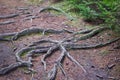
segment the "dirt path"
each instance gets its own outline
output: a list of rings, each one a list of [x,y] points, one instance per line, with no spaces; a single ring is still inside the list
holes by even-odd
[[[44,3],[38,6],[29,5],[24,2],[24,0],[0,0],[0,15],[19,14],[19,15],[13,18],[5,19],[0,19],[0,23],[2,22],[9,21],[7,22],[13,21],[13,23],[2,25],[0,25],[0,34],[20,31],[26,28],[35,27],[46,29],[54,29],[58,30],[65,29],[76,31],[80,29],[84,29],[84,26],[89,24],[86,24],[80,20],[78,26],[80,23],[80,27],[75,27],[68,24],[70,23],[74,23],[74,21],[72,21],[68,20],[65,16],[61,15],[57,15],[51,12],[45,12],[38,14],[39,10],[48,5],[47,1]],[[89,71],[89,76],[84,74],[82,70],[76,65],[66,58],[63,64],[63,66],[68,77],[68,80],[119,80],[120,78],[120,49],[113,49],[118,45],[120,45],[120,41],[117,41],[117,42],[101,48],[84,50],[76,50],[70,51],[70,54],[80,63],[85,67],[85,69]],[[0,68],[7,66],[12,63],[15,63],[15,53],[22,48],[27,46],[28,45],[32,42],[36,41],[43,38],[43,36],[38,35],[32,35],[32,36],[20,38],[20,39],[14,42],[14,46],[12,43],[8,42],[0,42]],[[34,66],[32,67],[38,72],[32,75],[30,74],[25,74],[25,72],[26,68],[20,68],[4,76],[0,76],[0,80],[43,80],[45,79],[45,75],[43,70],[43,66],[40,60],[42,56],[35,58]],[[111,31],[107,31],[107,32],[108,33],[104,32],[92,38],[85,41],[81,41],[80,43],[82,44],[86,43],[87,44],[92,44],[104,42],[111,39],[115,37]],[[54,62],[57,58],[59,54],[59,52],[51,56],[52,57],[47,58],[47,67],[48,69],[52,68]],[[70,35],[66,34],[59,34],[61,35],[56,35],[44,36],[44,37],[48,38],[48,37],[54,40],[60,40]],[[64,76],[60,70],[58,70],[58,74],[57,75],[56,80],[65,80]],[[38,18],[32,19],[29,18],[35,16],[39,17]]]

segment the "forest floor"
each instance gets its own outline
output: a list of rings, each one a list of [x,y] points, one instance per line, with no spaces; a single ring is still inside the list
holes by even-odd
[[[13,21],[13,23],[8,24],[0,25],[0,34],[6,33],[17,32],[18,32],[26,28],[35,27],[41,28],[44,29],[54,29],[58,30],[65,29],[73,31],[82,30],[88,28],[85,26],[90,26],[90,24],[86,23],[80,19],[78,19],[77,23],[68,19],[63,15],[57,15],[51,12],[45,12],[39,13],[39,10],[50,5],[47,1],[39,5],[31,5],[27,3],[23,0],[0,0],[0,15],[6,15],[19,13],[19,16],[13,17],[15,18],[4,19],[0,19],[0,22],[9,21]],[[68,80],[120,80],[120,49],[115,49],[119,44],[120,46],[120,40],[116,42],[104,47],[95,49],[77,50],[71,50],[70,53],[78,62],[84,66],[87,71],[89,71],[90,76],[86,76],[80,68],[68,59],[66,57],[63,63],[63,65],[64,69],[67,74],[68,78]],[[1,41],[0,44],[0,68],[7,66],[12,63],[15,63],[16,61],[15,57],[15,53],[22,48],[27,46],[31,43],[43,38],[43,37],[48,38],[50,38],[54,40],[60,40],[70,35],[66,34],[62,34],[58,35],[52,34],[53,35],[45,36],[36,35],[26,36],[21,38],[16,41],[14,41],[14,46],[12,43],[8,42]],[[35,58],[35,62],[33,62],[34,66],[32,68],[38,72],[32,75],[30,74],[25,74],[25,69],[27,68],[19,68],[3,76],[0,76],[0,80],[44,80],[44,73],[43,66],[40,60],[42,56]],[[79,42],[82,44],[86,43],[87,44],[92,44],[99,43],[116,38],[117,36],[111,31],[105,31],[93,37],[84,41]],[[47,63],[47,68],[48,70],[52,67],[54,62],[57,58],[59,54],[59,52],[58,52],[46,59]],[[65,80],[65,77],[59,69],[56,79],[57,80]],[[31,15],[37,16],[38,17],[34,19],[30,19]],[[16,47],[16,49],[13,48]]]

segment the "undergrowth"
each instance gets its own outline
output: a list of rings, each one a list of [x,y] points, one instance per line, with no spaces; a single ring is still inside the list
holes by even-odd
[[[84,20],[91,23],[99,25],[100,24],[104,24],[102,25],[108,26],[113,30],[119,32],[120,30],[120,4],[119,6],[120,2],[119,0],[64,0],[64,4],[65,3],[63,7],[66,7],[66,10],[69,12],[73,12],[83,16]]]
[[[57,2],[62,1],[58,4],[60,5],[56,5],[56,3],[54,3],[56,7],[59,7],[70,15],[73,16],[74,14],[74,12],[77,16],[81,17],[82,16],[84,20],[85,21],[92,24],[97,25],[101,25],[108,26],[113,30],[117,32],[120,32],[120,4],[119,6],[120,2],[119,0],[50,0],[53,1]],[[39,4],[44,0],[27,0],[33,4]]]

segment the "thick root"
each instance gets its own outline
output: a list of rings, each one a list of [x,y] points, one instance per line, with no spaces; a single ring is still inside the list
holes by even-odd
[[[10,37],[10,40],[14,40],[12,41],[19,39],[20,37],[32,34],[57,34],[64,33],[68,33],[72,34],[73,32],[74,31],[64,30],[66,29],[61,30],[47,29],[34,28],[36,27],[33,28],[25,29],[19,32],[14,33],[10,33],[6,34],[8,33],[2,34],[0,34],[0,40],[2,40],[2,41],[7,39],[4,38],[9,37]]]

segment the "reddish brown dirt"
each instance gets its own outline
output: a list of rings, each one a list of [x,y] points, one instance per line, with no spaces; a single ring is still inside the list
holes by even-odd
[[[88,72],[88,75],[84,74],[84,73],[81,68],[80,68],[68,59],[66,57],[63,65],[68,77],[68,80],[113,80],[115,79],[108,79],[108,77],[111,77],[116,78],[115,80],[119,80],[120,78],[120,49],[113,49],[118,45],[120,45],[120,41],[117,42],[112,44],[105,47],[95,49],[83,50],[77,50],[69,51],[72,56],[81,64],[83,65]],[[26,28],[34,27],[45,28],[50,28],[55,29],[57,30],[66,28],[66,29],[75,31],[80,29],[84,29],[84,26],[88,24],[86,24],[80,20],[80,27],[74,27],[69,25],[68,23],[72,23],[72,21],[69,21],[66,17],[61,15],[57,16],[55,14],[47,12],[44,12],[40,14],[38,14],[38,11],[43,7],[48,5],[47,1],[39,6],[25,4],[24,0],[0,0],[0,15],[7,15],[13,13],[20,13],[20,15],[14,18],[6,19],[0,19],[0,23],[1,22],[8,20],[15,20],[15,23],[4,25],[0,25],[0,34],[12,32],[17,32],[22,30]],[[12,63],[15,63],[15,52],[35,41],[36,41],[44,37],[48,37],[53,39],[58,40],[62,39],[70,35],[65,34],[61,34],[59,35],[53,35],[47,36],[33,35],[28,37],[28,36],[21,38],[18,40],[14,42],[14,44],[17,48],[17,49],[14,53],[13,50],[13,44],[6,42],[0,42],[0,68],[7,66]],[[44,80],[45,73],[44,75],[44,73],[43,66],[40,61],[40,60],[42,56],[35,58],[36,62],[34,62],[33,70],[34,68],[37,72],[37,73],[33,75],[27,74],[24,73],[25,69],[26,68],[19,68],[16,70],[6,75],[2,76],[0,76],[0,80]],[[84,44],[84,43],[88,44],[92,44],[104,42],[111,39],[115,38],[115,37],[111,31],[106,31],[92,38],[85,41],[80,41],[80,44]],[[47,61],[47,69],[50,70],[48,69],[52,68],[54,62],[57,58],[59,55],[59,51],[48,58],[46,59]],[[29,20],[24,21],[24,20],[28,14],[24,14],[28,12],[31,13],[34,15],[36,15],[40,17],[32,20],[33,21]],[[65,78],[61,71],[59,70],[57,75],[56,80],[65,80]],[[21,8],[19,7],[28,8],[28,10],[19,10],[16,8]],[[107,65],[116,65],[110,69],[108,69]]]

